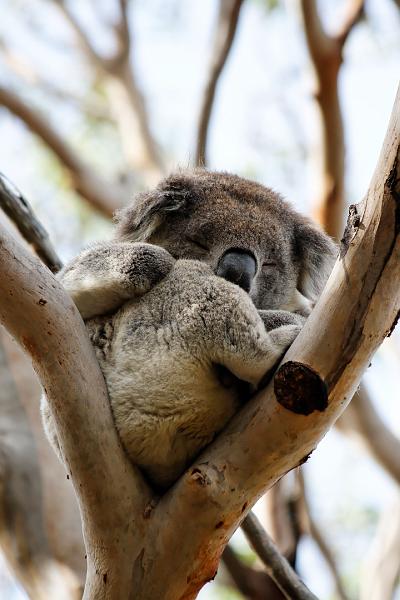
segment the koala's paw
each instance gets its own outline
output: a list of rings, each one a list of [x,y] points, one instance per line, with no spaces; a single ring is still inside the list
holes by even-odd
[[[306,321],[306,317],[299,314],[288,311],[282,310],[258,310],[259,313],[263,321],[265,327],[267,331],[270,331],[281,327],[287,325],[295,325],[301,329]]]
[[[97,360],[106,359],[112,347],[113,334],[114,334],[113,320],[108,317],[97,317],[87,323],[87,329],[90,340],[95,349]]]
[[[145,243],[136,243],[130,245],[132,250],[129,255],[125,255],[122,263],[119,267],[120,271],[123,273],[127,289],[132,288],[136,293],[140,292],[144,293],[148,291],[168,274],[172,268],[175,260],[169,252],[163,248]]]
[[[277,355],[282,355],[293,342],[299,333],[302,328],[302,324],[300,325],[292,324],[294,325],[284,325],[273,330],[269,332],[269,334],[274,344],[276,349]]]

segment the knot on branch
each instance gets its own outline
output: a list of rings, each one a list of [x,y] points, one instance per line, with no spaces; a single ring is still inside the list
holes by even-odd
[[[276,374],[274,380],[274,389],[277,401],[285,408],[297,414],[308,415],[317,410],[321,412],[327,408],[328,404],[328,396],[327,387],[325,383],[318,374],[309,367],[303,364],[292,361],[288,361],[282,365]]]
[[[340,242],[340,258],[342,259],[346,254],[351,242],[356,234],[358,229],[361,224],[361,217],[358,212],[357,205],[349,205],[349,212],[346,226],[344,231],[343,236]]]

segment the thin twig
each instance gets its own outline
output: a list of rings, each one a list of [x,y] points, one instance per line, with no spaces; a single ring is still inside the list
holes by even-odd
[[[337,31],[335,35],[336,39],[340,41],[341,46],[343,47],[349,35],[355,26],[361,19],[363,17],[365,0],[349,0],[349,1],[346,7],[346,13],[342,23],[340,27]]]
[[[318,547],[325,561],[331,572],[332,577],[335,583],[336,590],[337,594],[341,600],[349,600],[343,586],[333,553],[320,528],[314,519],[310,509],[310,505],[307,498],[306,482],[305,481],[303,469],[297,469],[297,479],[299,487],[302,510],[303,524],[305,530],[312,538]]]
[[[350,404],[344,413],[337,421],[336,426],[350,437],[358,437],[374,459],[385,469],[386,473],[390,475],[399,486],[400,484],[400,440],[384,422],[375,408],[366,386],[362,384],[354,396]]]
[[[318,600],[316,596],[311,592],[299,578],[286,559],[280,553],[278,549],[261,525],[258,519],[251,511],[242,524],[242,529],[251,545],[264,564],[268,573],[289,600]]]
[[[218,81],[229,54],[236,33],[240,10],[244,0],[220,0],[220,5],[218,21],[215,36],[208,77],[203,96],[197,130],[197,142],[195,154],[195,161],[197,165],[204,166],[207,164],[206,146],[210,119],[214,101]]]
[[[316,200],[314,204],[313,215],[318,222],[322,225],[328,234],[339,239],[343,228],[343,220],[345,204],[344,163],[344,130],[342,113],[339,96],[338,79],[341,66],[344,45],[350,33],[363,14],[364,0],[348,0],[346,13],[341,24],[335,34],[330,34],[324,29],[318,9],[316,0],[299,0],[300,11],[302,16],[307,47],[315,75],[315,88],[314,92],[320,125],[320,147],[316,155],[318,159],[318,187]]]
[[[398,490],[394,499],[389,505],[384,507],[381,513],[375,535],[371,547],[368,552],[367,558],[363,566],[360,581],[360,600],[392,600],[395,596],[396,589],[398,584],[400,569],[399,559],[400,551],[400,499]]]
[[[23,121],[31,131],[40,137],[50,149],[54,152],[71,175],[71,183],[76,191],[98,210],[110,218],[115,210],[123,205],[123,193],[117,184],[113,184],[102,179],[87,163],[83,162],[68,143],[42,114],[24,101],[18,94],[0,85],[0,103]]]
[[[0,206],[5,213],[17,227],[23,237],[28,243],[32,245],[35,252],[48,268],[54,273],[61,269],[62,263],[50,241],[48,233],[35,216],[29,204],[24,197],[19,191],[4,175],[0,173]]]
[[[114,30],[116,34],[118,43],[118,48],[115,55],[115,60],[123,61],[127,59],[129,55],[131,39],[130,32],[128,17],[128,10],[129,0],[118,0],[118,6],[120,14],[120,18],[114,27]]]
[[[244,596],[250,600],[264,600],[268,597],[268,600],[284,600],[285,597],[270,576],[264,571],[256,569],[244,563],[239,557],[231,545],[227,545],[223,553],[222,560],[232,580],[235,584],[237,588]]]
[[[74,31],[80,46],[86,56],[96,67],[104,67],[104,59],[95,49],[86,33],[64,0],[53,0],[53,2],[60,10]]]

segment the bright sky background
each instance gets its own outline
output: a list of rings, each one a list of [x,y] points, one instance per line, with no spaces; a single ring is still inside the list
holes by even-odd
[[[211,125],[210,146],[211,167],[233,171],[259,180],[283,193],[301,210],[307,212],[313,193],[313,170],[305,160],[316,140],[315,116],[310,92],[312,82],[294,0],[285,2],[285,9],[268,14],[262,7],[262,0],[246,0],[236,41],[220,83]],[[216,0],[136,0],[133,12],[135,37],[135,64],[148,100],[153,129],[172,167],[190,162],[194,146],[193,139],[217,5]],[[383,139],[397,87],[400,70],[400,14],[392,0],[369,0],[367,4],[368,22],[357,26],[346,46],[340,84],[346,131],[346,160],[348,201],[357,202],[367,189]],[[320,445],[306,466],[315,515],[330,538],[345,571],[354,572],[365,555],[374,533],[376,515],[391,502],[395,489],[389,479],[357,448],[332,431]],[[19,121],[0,109],[0,169],[28,195],[65,260],[94,238],[108,235],[108,225],[99,219],[93,228],[77,220],[68,196],[57,188],[58,169],[54,168],[54,180],[48,180],[49,159]],[[50,80],[77,93],[86,90],[87,71],[67,45],[73,36],[47,0],[3,0],[0,35]],[[90,152],[93,163],[105,174],[112,171],[118,162],[118,149],[89,133],[76,110],[64,104],[46,101],[39,89],[27,86],[25,96],[29,101],[45,107],[55,126],[77,145]],[[400,434],[398,401],[400,340],[398,331],[376,356],[365,378],[387,423]],[[329,599],[333,584],[311,543],[306,542],[301,557],[302,574],[315,593],[322,599]],[[100,49],[108,48],[111,41],[93,18],[93,1],[72,2]],[[320,5],[325,21],[333,31],[345,1],[325,0]],[[0,60],[0,81],[19,87],[17,82]],[[104,17],[112,15],[113,0],[100,0],[96,5]],[[201,597],[216,597],[207,588]]]

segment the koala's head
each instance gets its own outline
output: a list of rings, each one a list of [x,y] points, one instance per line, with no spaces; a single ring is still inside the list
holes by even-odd
[[[216,274],[236,283],[247,291],[258,309],[283,309],[307,313],[320,294],[333,265],[336,253],[335,244],[310,221],[296,212],[275,192],[257,183],[223,172],[211,172],[204,169],[195,169],[174,174],[161,181],[154,191],[139,194],[134,203],[117,214],[117,237],[133,241],[143,241],[165,247],[175,258],[192,258],[208,263]]]

